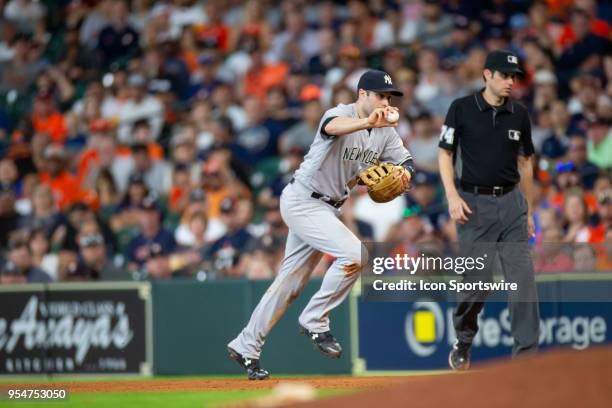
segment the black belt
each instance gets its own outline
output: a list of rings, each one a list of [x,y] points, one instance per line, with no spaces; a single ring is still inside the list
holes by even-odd
[[[311,195],[312,198],[319,199],[333,207],[338,209],[339,208],[344,204],[347,198],[342,199],[340,200],[336,200],[332,199],[328,196],[316,192],[312,192]],[[290,184],[294,183],[295,179],[293,177],[290,182]]]
[[[516,186],[516,184],[503,186],[479,186],[462,181],[461,180],[460,184],[463,191],[472,193],[478,195],[478,194],[487,195],[498,196],[502,196],[512,191]]]

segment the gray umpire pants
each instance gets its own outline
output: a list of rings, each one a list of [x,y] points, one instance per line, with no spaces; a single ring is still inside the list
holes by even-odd
[[[486,195],[460,191],[460,195],[472,211],[468,221],[463,225],[457,224],[458,239],[461,252],[467,256],[482,256],[487,253],[484,270],[480,272],[471,271],[464,274],[462,282],[491,281],[495,266],[501,266],[505,282],[517,282],[518,291],[508,291],[508,299],[512,334],[514,339],[513,355],[537,350],[539,338],[539,313],[532,258],[528,243],[529,236],[527,222],[527,202],[517,186],[513,191],[501,196]],[[458,340],[470,345],[478,330],[478,316],[489,293],[485,291],[461,291],[457,298],[458,303],[454,316],[454,325]]]

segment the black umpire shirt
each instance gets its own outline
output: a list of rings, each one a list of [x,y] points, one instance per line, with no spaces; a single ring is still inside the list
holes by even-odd
[[[440,137],[439,147],[454,152],[455,157],[459,146],[462,168],[458,173],[461,181],[482,187],[505,186],[513,185],[519,182],[520,178],[517,166],[517,159],[519,154],[526,156],[532,155],[534,151],[531,133],[531,127],[527,109],[522,105],[507,98],[503,105],[493,107],[485,101],[481,91],[474,94],[456,99],[450,106]]]

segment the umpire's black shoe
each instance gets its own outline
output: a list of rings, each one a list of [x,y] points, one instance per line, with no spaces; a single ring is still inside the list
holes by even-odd
[[[259,359],[251,359],[243,356],[239,353],[232,349],[233,348],[228,347],[229,357],[234,360],[242,367],[246,370],[247,374],[249,380],[263,380],[269,377],[269,372],[263,369],[259,365]]]
[[[329,331],[321,333],[314,333],[301,326],[300,327],[300,334],[307,336],[311,339],[316,349],[324,355],[330,358],[340,358],[342,351],[342,347],[334,337]]]
[[[456,371],[464,371],[469,369],[470,365],[470,344],[462,343],[457,340],[453,346],[453,348],[449,354],[448,362],[451,368]]]

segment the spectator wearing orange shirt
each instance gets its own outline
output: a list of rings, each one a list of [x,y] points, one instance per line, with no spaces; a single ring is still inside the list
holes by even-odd
[[[245,36],[251,36],[259,39],[262,43],[266,44],[270,42],[272,29],[266,19],[265,8],[262,2],[254,1],[247,1],[244,7],[242,21],[238,24],[231,27],[232,30],[230,38],[230,49],[236,49],[241,38]]]
[[[39,96],[35,99],[33,106],[32,123],[34,130],[38,133],[45,133],[49,135],[54,143],[63,144],[67,134],[67,130],[63,115],[57,111],[52,98],[51,95]]]
[[[605,241],[607,233],[612,230],[612,190],[609,190],[602,193],[598,199],[598,210],[597,214],[598,222],[596,226],[592,229],[589,243],[590,242],[597,243],[602,243]]]
[[[210,160],[204,164],[202,168],[201,185],[206,194],[207,206],[207,210],[206,214],[209,219],[219,219],[221,214],[220,208],[222,201],[230,195],[230,191],[228,185],[229,180],[221,162],[216,160]]]
[[[133,164],[130,151],[124,152],[118,147],[109,121],[104,119],[100,119],[93,122],[90,126],[90,134],[88,142],[88,148],[79,159],[78,166],[78,175],[82,188],[94,188],[99,174],[105,169],[110,172],[119,191],[123,192],[127,189],[128,180]]]
[[[191,188],[191,176],[188,168],[185,164],[179,163],[174,166],[172,178],[172,185],[168,194],[169,208],[171,212],[179,214],[182,213],[188,202],[189,195]]]
[[[590,31],[593,35],[605,38],[609,38],[610,32],[610,24],[606,21],[597,17],[597,2],[593,0],[582,0],[580,6],[578,8],[584,16],[584,18],[590,18]],[[559,38],[560,47],[565,48],[576,43],[577,39],[576,34],[572,25],[573,24],[566,24],[563,29]]]
[[[228,50],[230,31],[229,27],[224,24],[222,18],[218,5],[214,2],[208,1],[205,5],[206,14],[208,19],[207,23],[195,27],[196,39],[202,45],[216,48],[224,53]]]
[[[198,67],[198,57],[199,51],[196,42],[196,36],[193,30],[183,30],[180,39],[180,50],[179,57],[183,62],[191,75]]]
[[[573,192],[566,197],[564,205],[564,218],[566,226],[566,234],[563,242],[574,243],[581,243],[590,242],[592,233],[592,230],[587,223],[588,215],[586,203],[582,195],[578,192]]]
[[[288,65],[284,63],[265,64],[264,57],[262,50],[258,47],[254,47],[250,52],[251,62],[251,66],[244,76],[243,89],[243,93],[247,96],[252,96],[257,97],[260,101],[264,102],[268,91],[271,87],[282,85],[285,81],[289,71]]]
[[[576,8],[572,10],[570,18],[571,28],[574,34],[571,38],[562,35],[560,38],[560,43],[563,48],[563,52],[558,60],[557,67],[570,71],[577,68],[586,72],[596,68],[600,63],[600,59],[610,48],[610,42],[607,38],[596,35],[592,32],[593,21],[590,15],[582,9]],[[566,80],[570,77],[564,76]],[[569,74],[566,71],[564,75]]]
[[[95,119],[89,125],[89,134],[87,146],[78,159],[77,170],[77,176],[80,181],[81,185],[90,185],[95,179],[95,174],[91,175],[93,169],[99,165],[100,157],[99,151],[105,137],[109,136],[111,128],[110,122],[105,119]]]
[[[608,229],[606,233],[605,240],[603,244],[597,246],[597,255],[596,270],[604,272],[612,272],[612,229]]]
[[[46,161],[45,166],[46,170],[40,174],[40,181],[45,184],[49,185],[53,193],[55,203],[61,210],[65,209],[82,198],[82,193],[80,187],[78,178],[70,173],[66,169],[67,154],[63,147],[58,145],[50,145],[45,149],[44,156]]]

